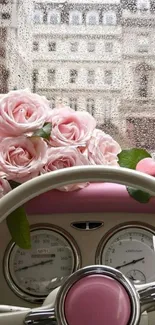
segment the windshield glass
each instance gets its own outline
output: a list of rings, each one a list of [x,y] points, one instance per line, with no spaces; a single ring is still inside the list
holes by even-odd
[[[68,105],[75,110],[86,110],[95,117],[98,127],[113,136],[120,144],[122,148],[131,147],[142,147],[154,153],[155,145],[154,124],[155,126],[154,111],[155,75],[154,71],[155,63],[155,0],[149,0],[51,0],[47,1],[41,0],[0,0],[0,93],[2,94],[12,90],[28,88],[32,91],[46,96],[51,102],[52,108],[61,103]]]

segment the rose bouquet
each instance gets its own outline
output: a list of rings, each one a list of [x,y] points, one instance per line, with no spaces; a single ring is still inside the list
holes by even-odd
[[[0,198],[22,183],[46,173],[59,169],[76,166],[89,165],[105,165],[138,169],[145,172],[150,172],[150,168],[146,171],[146,165],[152,164],[152,159],[149,153],[141,149],[121,150],[120,146],[111,136],[96,128],[96,121],[89,113],[81,111],[74,111],[70,107],[62,106],[58,108],[51,109],[50,103],[46,98],[33,93],[27,90],[19,90],[17,91],[12,91],[7,94],[0,97]],[[29,227],[24,208],[20,207],[7,217],[7,224],[13,240],[22,248],[30,248],[30,236]],[[147,193],[128,188],[129,194],[138,201],[147,202],[150,198]],[[90,184],[73,184],[57,189],[63,191],[73,191],[82,189]],[[151,173],[155,174],[152,166]]]
[[[49,101],[44,97],[34,94],[27,90],[20,90],[16,91],[12,91],[0,97],[0,198],[14,188],[22,183],[27,181],[42,174],[59,169],[73,166],[92,165],[109,165],[118,166],[118,154],[122,151],[119,145],[111,136],[96,128],[96,121],[89,113],[80,111],[75,111],[68,107],[63,106],[52,110]],[[25,248],[29,248],[29,235],[28,224],[24,210],[22,207],[18,209],[7,218],[7,224],[13,239],[19,245]],[[73,184],[57,190],[70,191],[81,189],[89,184]]]

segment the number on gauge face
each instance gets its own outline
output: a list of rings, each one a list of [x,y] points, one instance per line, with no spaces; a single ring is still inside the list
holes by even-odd
[[[123,273],[135,284],[139,284],[149,282],[155,280],[155,244],[153,231],[149,229],[142,227],[130,227],[125,227],[113,233],[105,243],[104,239],[100,245],[99,261],[101,264],[110,266],[115,268],[119,270]]]
[[[25,250],[21,249],[15,245],[11,248],[8,254],[8,267],[5,268],[6,277],[11,281],[10,286],[12,283],[12,289],[16,289],[17,293],[20,292],[39,297],[44,297],[48,295],[53,289],[61,285],[62,281],[67,277],[74,271],[75,265],[75,252],[72,245],[69,242],[62,234],[55,230],[49,229],[36,229],[31,232],[31,238],[32,248],[29,250]]]

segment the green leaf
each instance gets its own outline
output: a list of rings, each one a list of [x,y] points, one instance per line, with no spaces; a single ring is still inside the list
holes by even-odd
[[[31,247],[30,230],[29,225],[25,211],[26,210],[22,207],[20,207],[13,211],[7,218],[7,225],[10,232],[12,238],[15,243],[21,248],[26,249],[30,249]]]
[[[141,203],[148,203],[150,201],[151,197],[151,195],[147,193],[140,190],[137,190],[130,187],[127,187],[127,192],[128,190],[129,195],[137,201]]]
[[[136,166],[140,160],[145,159],[143,158],[151,157],[151,156],[146,150],[142,149],[138,149],[134,148],[135,149],[123,150],[122,150],[120,154],[118,154],[119,161],[118,162],[120,166],[121,167],[125,167],[131,169],[136,169]]]
[[[52,124],[50,123],[45,123],[43,127],[42,128],[35,131],[32,136],[36,136],[41,137],[48,140],[50,139],[50,136],[52,128]]]

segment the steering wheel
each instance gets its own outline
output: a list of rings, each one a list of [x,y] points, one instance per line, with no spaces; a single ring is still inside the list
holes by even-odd
[[[20,325],[24,324],[29,325],[112,325],[138,325],[140,320],[141,312],[146,311],[155,310],[155,282],[135,286],[119,271],[111,267],[99,265],[92,265],[81,269],[72,274],[61,287],[56,289],[56,291],[51,293],[47,299],[48,306],[43,305],[43,307],[32,309],[22,309],[17,311],[0,314],[0,325],[9,325],[13,324]],[[135,171],[124,168],[107,167],[99,166],[86,166],[82,167],[75,167],[51,172],[33,179],[21,185],[3,197],[0,202],[0,223],[14,210],[31,199],[49,190],[60,187],[65,185],[86,182],[110,182],[117,183],[129,186],[145,191],[154,196],[155,196],[155,179],[151,176]],[[53,298],[56,293],[56,300]]]

